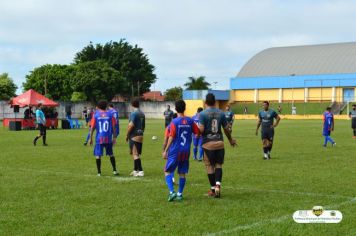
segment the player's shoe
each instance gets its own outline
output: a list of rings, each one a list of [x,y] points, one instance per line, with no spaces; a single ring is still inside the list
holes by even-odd
[[[221,192],[221,186],[220,185],[216,185],[215,188],[215,198],[220,198]]]
[[[144,171],[139,171],[136,176],[139,177],[144,177]]]
[[[177,196],[177,195],[174,191],[172,194],[171,192],[168,196],[168,202],[172,202]]]
[[[45,143],[44,145],[43,143],[43,146],[47,146],[49,145]]]
[[[325,148],[328,146],[326,145],[321,145]]]
[[[119,174],[117,171],[113,171],[113,175],[116,176],[120,175]]]
[[[87,142],[84,142],[84,146],[87,146]]]
[[[130,176],[137,177],[138,175],[138,171],[135,171],[135,170],[131,172],[130,175]]]
[[[177,201],[183,201],[183,195],[177,195],[175,199]]]
[[[336,146],[336,142],[334,142],[333,144],[332,142],[332,147],[335,147]]]
[[[100,177],[101,177],[101,173],[98,173],[97,176]]]
[[[268,154],[268,159],[271,159],[271,155],[269,151]]]
[[[268,160],[268,154],[266,153],[264,153],[264,157],[263,158],[264,160]]]
[[[215,197],[215,187],[214,189],[210,189],[208,192],[208,196],[211,197]]]

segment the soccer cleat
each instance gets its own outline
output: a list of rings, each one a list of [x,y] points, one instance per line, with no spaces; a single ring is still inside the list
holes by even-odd
[[[100,177],[101,177],[101,173],[98,173],[97,176]]]
[[[336,146],[336,142],[334,142],[333,144],[332,142],[332,147],[335,147]]]
[[[130,176],[137,177],[138,175],[138,171],[135,171],[135,170],[131,172],[130,175]]]
[[[113,171],[113,175],[118,176],[120,174],[116,171]]]
[[[321,145],[326,148],[328,146],[325,145]]]
[[[271,156],[269,152],[268,155],[268,159],[271,159]]]
[[[264,160],[268,160],[268,154],[265,153],[263,158]]]
[[[215,197],[215,188],[213,189],[209,189],[208,194],[208,196],[213,197]]]
[[[221,192],[221,186],[220,185],[216,185],[215,188],[215,198],[220,198]]]
[[[144,177],[144,171],[139,171],[136,176],[139,177]]]
[[[45,143],[44,145],[43,143],[43,146],[47,146],[49,145]]]
[[[169,194],[168,197],[168,202],[172,202],[177,196],[178,195],[174,192],[173,192]]]
[[[84,146],[87,146],[87,142],[84,142]]]
[[[183,201],[183,195],[177,195],[175,199],[177,201]]]

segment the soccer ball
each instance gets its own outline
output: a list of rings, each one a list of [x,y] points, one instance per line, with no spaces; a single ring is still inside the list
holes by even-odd
[[[152,140],[157,140],[159,138],[156,136],[152,136]]]

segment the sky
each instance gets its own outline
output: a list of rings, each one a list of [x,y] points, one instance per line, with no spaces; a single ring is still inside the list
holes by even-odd
[[[272,47],[317,44],[356,41],[355,23],[356,19],[356,1],[307,1],[247,0],[243,1],[235,0],[204,0],[200,1],[188,0],[173,1],[155,0],[30,0],[0,0],[0,73],[8,73],[18,86],[18,92],[22,92],[22,84],[31,70],[44,64],[72,64],[75,54],[91,42],[104,44],[109,41],[119,41],[122,37],[132,44],[136,44],[144,49],[155,69],[158,80],[150,89],[164,91],[170,87],[183,86],[189,76],[205,76],[213,89],[229,89],[229,79],[235,76],[247,61],[259,51]]]

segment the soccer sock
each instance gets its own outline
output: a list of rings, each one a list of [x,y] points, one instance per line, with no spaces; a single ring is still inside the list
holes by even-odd
[[[138,160],[140,159],[135,159],[134,162],[134,171],[138,171]]]
[[[201,145],[199,148],[199,152],[200,156],[199,154],[199,159],[202,160],[203,158],[203,149]]]
[[[99,174],[100,172],[101,174],[101,159],[96,159],[97,170]]]
[[[180,196],[183,192],[185,186],[186,180],[186,178],[184,177],[180,177],[179,180],[179,186],[178,193]]]
[[[42,138],[43,142],[43,144],[46,144],[46,136],[45,134]]]
[[[208,174],[208,177],[211,187],[215,187],[216,183],[215,177],[215,173],[211,173],[213,174]]]
[[[268,153],[268,148],[267,147],[263,147],[263,151],[265,155],[266,154]]]
[[[222,168],[215,168],[215,175],[216,183],[217,185],[221,185],[222,177]]]
[[[326,146],[328,141],[328,137],[326,135],[324,141],[324,146]]]
[[[89,135],[87,135],[85,143],[88,143],[90,137],[90,133],[87,134]]]
[[[36,136],[34,140],[34,142],[38,142],[37,141],[39,138],[39,136]]]
[[[166,175],[165,177],[166,183],[171,194],[172,193],[174,192],[174,186],[172,178],[172,177],[171,173],[170,175]]]
[[[334,140],[329,136],[327,136],[328,141],[332,143],[334,143]]]
[[[268,146],[268,152],[270,153],[272,149],[273,144],[270,144],[270,146]]]
[[[195,145],[193,149],[194,159],[197,159],[197,151],[198,151],[196,146]]]
[[[113,169],[113,171],[116,171],[116,161],[114,156],[110,156],[110,161],[112,165]]]
[[[356,136],[356,129],[354,129],[353,132],[354,136]]]
[[[138,171],[143,171],[141,160],[140,158],[138,159],[137,160],[138,165],[137,168],[138,166]]]

